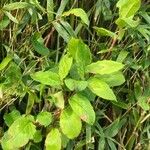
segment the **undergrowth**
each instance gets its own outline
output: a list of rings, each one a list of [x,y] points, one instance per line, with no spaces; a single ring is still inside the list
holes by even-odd
[[[0,135],[1,149],[6,150],[58,150],[62,149],[69,150],[139,150],[150,150],[150,79],[149,75],[150,63],[150,4],[149,0],[58,0],[1,0],[0,5]]]

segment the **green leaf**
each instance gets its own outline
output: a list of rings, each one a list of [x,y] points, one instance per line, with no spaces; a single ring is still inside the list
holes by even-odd
[[[69,108],[67,108],[64,110],[63,111],[61,114],[60,119],[60,126],[62,131],[68,138],[73,139],[79,135],[81,131],[82,125],[81,120],[78,115],[71,110],[71,108],[67,107]]]
[[[119,18],[116,20],[116,24],[121,27],[122,27],[122,28],[127,26],[128,28],[128,26],[134,28],[138,26],[139,24],[139,20],[136,20],[136,21],[131,18],[133,17],[128,17],[130,18]]]
[[[4,119],[7,126],[10,127],[13,122],[18,119],[21,115],[19,111],[15,109],[13,111],[9,113],[4,115]]]
[[[70,0],[63,0],[62,2],[61,0],[60,6],[56,14],[56,18],[60,16],[63,12],[66,6],[69,1]]]
[[[33,46],[34,50],[43,56],[47,56],[49,53],[49,49],[46,47],[45,46],[43,43],[44,42],[39,32],[38,34],[37,31],[31,38],[31,42]]]
[[[53,21],[54,17],[54,13],[53,15],[54,11],[54,4],[53,0],[47,0],[47,12],[48,20],[49,22]]]
[[[111,150],[117,150],[115,143],[113,141],[109,139],[107,139],[108,144]]]
[[[95,121],[95,113],[91,104],[89,100],[85,97],[80,94],[76,94],[70,98],[69,103],[74,112],[84,121],[91,125],[93,125]]]
[[[35,143],[38,143],[42,141],[42,135],[41,130],[37,130],[34,135],[34,138],[33,139]]]
[[[87,97],[90,101],[94,101],[96,96],[89,88],[86,88],[86,89],[80,92],[83,96]]]
[[[34,105],[35,100],[36,102],[36,97],[34,93],[30,92],[29,92],[27,105],[26,110],[26,114],[30,114],[32,109]]]
[[[105,137],[103,136],[101,136],[99,140],[98,147],[99,150],[104,150],[105,148],[105,142],[106,144]]]
[[[8,150],[13,149],[17,149],[24,146],[25,145],[29,142],[29,140],[33,139],[34,135],[36,131],[36,128],[34,124],[33,126],[33,124],[29,119],[29,118],[23,116],[19,118],[15,121],[14,122],[10,127],[7,132],[6,132],[2,138],[1,142],[2,146],[3,149],[7,149]]]
[[[135,14],[139,9],[141,4],[141,0],[131,0],[133,1],[127,0],[119,0],[117,4],[117,6],[119,9],[119,17],[116,21],[116,24],[121,27],[129,26],[133,28],[137,26],[139,24],[139,20],[135,21],[134,22],[133,18]]]
[[[113,61],[109,60],[101,60],[103,61],[98,61],[87,66],[86,68],[87,72],[91,73],[104,75],[105,74],[111,74],[120,70],[124,67],[124,65],[118,62]]]
[[[113,92],[110,88],[108,84],[105,82],[99,79],[95,78],[91,78],[89,81],[89,87],[92,92],[98,96],[104,99],[109,100],[116,101],[116,97]]]
[[[61,20],[60,21],[61,25],[62,25],[67,32],[68,32],[71,37],[75,37],[76,38],[77,37],[75,32],[71,26],[67,21]]]
[[[126,58],[129,53],[130,52],[124,51],[126,50],[121,50],[121,51],[118,56],[116,61],[122,63]]]
[[[19,23],[17,19],[9,12],[8,11],[4,11],[4,14],[12,21],[17,24]]]
[[[44,13],[45,13],[45,9],[41,6],[39,0],[30,0],[30,6],[32,3],[34,7],[35,7]]]
[[[104,28],[95,27],[93,28],[97,31],[98,35],[103,36],[116,37],[118,36],[114,33]]]
[[[19,66],[20,65],[15,64],[14,62],[10,62],[9,66],[8,67],[5,72],[5,77],[6,79],[4,83],[4,88],[7,88],[7,94],[9,90],[8,90],[10,87],[11,91],[9,92],[13,93],[12,92],[18,89],[18,85],[21,81],[22,77],[21,70]],[[19,88],[20,90],[20,87]]]
[[[39,71],[37,72],[36,72],[32,74],[31,73],[31,78],[36,81],[40,82],[41,84],[48,85],[56,87],[56,86],[60,86],[61,82],[60,83],[59,75],[58,74],[51,71]]]
[[[138,100],[138,104],[142,109],[146,111],[150,110],[150,106],[148,102],[149,97],[145,96],[139,96]]]
[[[127,104],[123,102],[119,101],[116,102],[116,101],[111,102],[116,106],[121,108],[124,109],[128,109],[130,106],[130,104]]]
[[[10,21],[8,17],[4,16],[4,17],[0,22],[0,30],[4,29],[5,28],[9,25]]]
[[[49,133],[46,138],[45,144],[46,150],[61,150],[61,135],[58,129],[57,128],[53,128]]]
[[[42,125],[46,127],[47,126],[52,122],[52,114],[50,112],[44,111],[42,112],[41,112],[37,115],[36,122],[38,122]]]
[[[55,105],[61,109],[65,108],[64,107],[64,99],[63,92],[61,91],[59,92],[58,92],[51,96],[55,99],[54,100]]]
[[[89,21],[88,17],[86,13],[83,9],[79,8],[75,8],[73,9],[72,9],[68,11],[63,13],[62,16],[68,16],[72,14],[78,17],[80,17],[83,22],[87,25],[89,25]]]
[[[59,63],[59,75],[61,80],[63,80],[68,74],[72,65],[73,59],[73,58],[68,55],[70,54],[67,54],[63,56]]]
[[[0,64],[0,71],[4,69],[9,63],[12,59],[10,56],[8,56],[4,58]]]
[[[75,91],[80,91],[84,90],[87,86],[88,85],[87,81],[82,81],[76,80],[69,78],[67,79],[65,79],[65,84],[69,90],[70,89],[72,91],[77,90]]]
[[[86,65],[90,64],[92,60],[91,53],[89,47],[80,39],[73,38],[69,41],[68,46],[68,51],[76,61],[78,63],[82,63],[80,64]]]
[[[11,3],[3,6],[3,10],[11,11],[12,10],[18,9],[29,8],[31,5],[29,3],[23,2],[13,2],[15,3]]]
[[[96,75],[95,77],[105,82],[111,87],[122,85],[125,81],[125,79],[122,73],[123,72],[118,71],[120,72],[115,72],[111,74],[106,75],[108,74],[102,75]]]
[[[135,15],[135,14],[139,9],[141,4],[141,0],[131,0],[133,1],[129,0],[120,0],[118,1],[116,6],[119,8],[119,13],[120,17],[125,18],[127,18]]]
[[[53,21],[53,25],[55,29],[56,29],[58,33],[65,41],[65,42],[69,43],[68,42],[71,38],[70,34],[69,34],[63,26],[59,23],[55,21]]]
[[[68,46],[68,51],[72,56],[76,62],[76,66],[79,74],[81,77],[82,78],[84,78],[85,66],[91,63],[92,59],[91,57],[91,53],[89,47],[85,44],[84,44],[82,40],[73,38],[69,41]]]
[[[118,133],[124,124],[126,123],[127,119],[125,118],[121,120],[118,118],[117,119],[110,124],[110,125],[105,128],[104,132],[105,136],[110,137],[115,137]]]
[[[70,141],[70,139],[68,138],[66,138],[68,137],[63,134],[61,134],[62,145],[62,149],[67,147]]]

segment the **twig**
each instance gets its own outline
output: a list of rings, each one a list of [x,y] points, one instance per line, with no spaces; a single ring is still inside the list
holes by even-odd
[[[53,26],[52,29],[49,33],[45,38],[45,46],[47,47],[48,44],[52,34],[53,34],[53,33],[55,29]]]

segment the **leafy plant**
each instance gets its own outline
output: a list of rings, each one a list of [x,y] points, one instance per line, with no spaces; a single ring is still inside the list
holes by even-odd
[[[5,150],[18,149],[36,149],[57,150],[64,149],[68,150],[91,149],[107,150],[124,149],[149,149],[149,86],[149,65],[150,33],[149,29],[150,20],[149,5],[147,1],[133,0],[118,0],[74,1],[64,0],[60,1],[46,0],[2,1],[0,9],[0,34],[1,32],[0,45],[1,50],[0,57],[0,111],[1,115],[0,120],[0,134],[1,148]]]

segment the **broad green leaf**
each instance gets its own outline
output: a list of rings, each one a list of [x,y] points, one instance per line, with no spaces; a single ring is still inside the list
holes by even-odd
[[[58,92],[51,96],[54,98],[54,102],[56,106],[62,109],[64,108],[64,99],[63,92],[62,91]]]
[[[115,37],[118,36],[114,33],[104,28],[95,27],[93,28],[97,31],[98,35],[103,36]]]
[[[5,16],[6,17],[2,17],[4,18],[0,21],[0,30],[4,29],[5,28],[9,25],[10,21],[9,18]]]
[[[48,20],[49,22],[53,21],[54,17],[54,13],[53,15],[54,11],[54,4],[53,0],[47,0],[47,12]]]
[[[19,66],[20,65],[15,64],[14,62],[10,62],[9,66],[8,67],[5,72],[5,77],[6,79],[3,85],[4,85],[3,88],[3,89],[7,88],[7,93],[10,93],[8,92],[9,90],[8,90],[10,87],[11,91],[10,90],[11,93],[16,90],[17,90],[18,86],[18,85],[21,81],[22,77],[21,70]],[[19,89],[21,88],[20,86]]]
[[[45,46],[43,42],[43,40],[39,32],[38,34],[37,31],[31,38],[31,42],[33,46],[34,50],[43,56],[47,56],[49,53],[49,49],[46,47]]]
[[[118,4],[116,5],[119,9],[119,14],[121,18],[127,18],[135,15],[135,14],[139,9],[141,4],[141,0],[120,0],[116,3]]]
[[[21,97],[20,98],[21,101],[24,96],[25,96],[26,92],[24,88],[24,85],[21,80],[22,79],[22,75],[21,70],[19,66],[20,65],[15,64],[14,62],[10,62],[8,66],[3,75],[4,75],[5,79],[3,82],[2,92],[6,103],[7,100],[7,102],[10,101],[10,103],[13,99],[12,100],[11,96]],[[6,100],[5,98],[6,95]]]
[[[3,10],[11,11],[12,10],[25,8],[29,8],[31,5],[29,3],[23,2],[15,2],[13,3],[7,4],[3,6]]]
[[[116,21],[116,24],[121,27],[129,26],[133,28],[137,26],[139,24],[139,20],[134,21],[133,18],[135,14],[139,9],[141,4],[141,0],[119,0],[117,4],[117,6],[119,9],[119,17]]]
[[[73,38],[69,41],[68,46],[68,51],[76,61],[78,63],[82,63],[80,64],[86,65],[90,64],[92,60],[91,53],[89,47],[80,39]]]
[[[13,122],[18,119],[21,115],[19,111],[15,109],[13,111],[9,113],[4,115],[4,120],[7,126],[10,127]]]
[[[4,69],[12,59],[10,56],[8,56],[4,58],[0,64],[0,71]]]
[[[85,23],[87,25],[89,25],[89,21],[88,17],[86,13],[83,9],[79,8],[76,8],[72,9],[68,11],[63,13],[62,16],[68,16],[72,14],[78,17],[80,17],[84,24]]]
[[[2,138],[1,142],[3,150],[4,149],[10,150],[14,149],[17,149],[22,147],[28,143],[29,141],[29,140],[33,139],[34,135],[36,131],[36,128],[34,124],[29,120],[29,118],[23,116],[19,118],[15,121],[14,122],[9,128],[7,132],[6,132]]]
[[[108,100],[116,101],[116,97],[113,92],[110,88],[108,84],[105,82],[99,79],[95,78],[91,78],[89,81],[89,88],[93,93],[102,98]]]
[[[116,20],[116,24],[120,27],[123,27],[121,28],[128,26],[134,28],[138,26],[139,24],[139,20],[136,20],[136,21],[131,18],[133,17],[130,17],[126,18],[119,18]]]
[[[49,133],[46,138],[45,143],[46,150],[61,150],[61,135],[58,129],[57,128],[53,128]]]
[[[138,100],[138,104],[142,109],[146,111],[150,110],[150,104],[148,102],[149,97],[145,96],[139,96]]]
[[[93,125],[95,121],[95,113],[92,106],[90,102],[86,97],[81,95],[82,94],[76,94],[70,98],[69,103],[73,111],[84,121],[91,125]]]
[[[78,115],[71,110],[71,108],[67,107],[69,108],[64,109],[62,113],[61,112],[60,121],[60,126],[62,131],[68,138],[72,139],[76,137],[80,134],[82,126],[81,120]]]
[[[126,58],[129,53],[130,52],[124,51],[126,50],[121,50],[121,51],[118,56],[116,61],[122,63]]]
[[[84,74],[86,65],[90,64],[92,60],[91,55],[91,53],[89,47],[85,44],[84,44],[82,40],[73,38],[69,41],[68,46],[68,51],[72,56],[76,62],[76,66],[79,74],[81,77],[82,78],[84,78]]]
[[[57,73],[50,71],[39,71],[37,72],[36,72],[32,74],[31,73],[31,78],[36,81],[40,82],[41,84],[48,85],[56,87],[56,86],[60,86],[61,82],[60,81],[59,75]]]
[[[81,91],[85,89],[86,88],[88,84],[87,81],[81,81],[83,80],[79,81],[81,80],[76,80],[69,78],[70,79],[65,79],[65,84],[69,90],[70,88],[71,91],[78,90],[76,91]]]
[[[41,130],[37,130],[34,135],[33,139],[35,143],[38,143],[42,141],[42,135]]]
[[[44,111],[42,112],[41,112],[37,115],[36,122],[38,122],[42,125],[46,127],[47,126],[52,122],[52,114],[50,112]]]
[[[70,55],[69,57],[69,54],[65,54],[67,55],[64,55],[61,59],[59,63],[59,75],[61,80],[63,80],[68,74],[72,65],[73,59]]]
[[[115,72],[111,74],[100,75],[96,75],[95,77],[105,82],[111,87],[122,85],[125,81],[125,79],[122,73],[123,72],[118,71],[120,72]]]
[[[103,61],[98,61],[87,66],[86,69],[87,72],[91,73],[104,75],[105,74],[111,74],[120,70],[123,69],[124,65],[118,62],[113,61],[109,60],[101,60]]]

